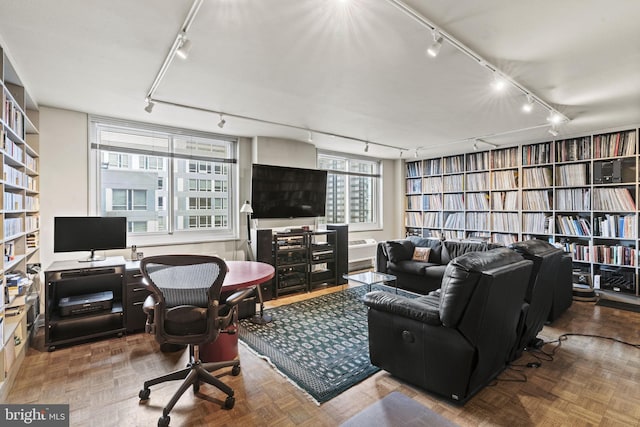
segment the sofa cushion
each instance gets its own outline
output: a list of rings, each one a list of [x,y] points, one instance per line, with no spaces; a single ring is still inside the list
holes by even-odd
[[[395,240],[385,242],[386,249],[389,260],[392,263],[397,263],[401,261],[405,261],[411,259],[413,255],[414,245],[410,240]]]
[[[390,263],[388,268],[392,271],[401,272],[418,275],[425,275],[425,273],[436,267],[440,267],[439,265],[430,262],[426,262],[409,260],[401,261],[395,263]]]
[[[408,236],[406,240],[411,241],[415,247],[427,247],[431,248],[429,261],[438,264],[442,264],[441,256],[442,248],[442,241],[438,239],[430,238],[424,238],[416,236]]]
[[[429,258],[431,250],[431,248],[427,247],[416,247],[415,246],[413,255],[412,260],[416,261],[429,262]]]
[[[486,251],[490,249],[486,242],[463,241],[457,241],[444,241],[443,248],[441,256],[441,263],[446,264],[457,257],[464,254],[468,252],[482,251]]]

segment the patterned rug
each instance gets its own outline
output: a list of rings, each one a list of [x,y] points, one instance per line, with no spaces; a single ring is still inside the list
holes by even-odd
[[[277,370],[300,388],[308,393],[318,404],[326,402],[379,370],[370,363],[368,345],[367,310],[361,299],[368,290],[368,286],[359,286],[287,305],[266,310],[273,317],[273,321],[265,325],[255,325],[247,319],[240,320],[239,333],[240,340],[259,356],[268,360]],[[375,284],[372,289],[395,292],[394,288]],[[404,295],[414,295],[400,291]]]

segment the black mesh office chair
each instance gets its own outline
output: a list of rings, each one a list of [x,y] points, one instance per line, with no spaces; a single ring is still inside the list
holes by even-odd
[[[227,395],[223,407],[230,410],[235,404],[234,390],[214,376],[210,372],[226,367],[232,367],[232,376],[241,373],[239,360],[205,363],[201,362],[199,356],[199,345],[212,342],[237,319],[237,304],[250,293],[252,289],[241,290],[233,294],[221,305],[220,300],[220,291],[228,268],[223,260],[217,257],[194,255],[165,255],[144,258],[140,264],[140,268],[152,293],[144,303],[144,309],[147,314],[147,332],[155,334],[156,340],[161,343],[189,345],[190,360],[186,368],[146,381],[138,396],[142,400],[149,400],[150,392],[149,387],[163,382],[175,380],[184,380],[169,402],[163,409],[163,415],[159,418],[158,426],[168,426],[170,419],[169,413],[186,390],[192,386],[195,393],[199,391],[200,384],[204,382],[216,387]]]

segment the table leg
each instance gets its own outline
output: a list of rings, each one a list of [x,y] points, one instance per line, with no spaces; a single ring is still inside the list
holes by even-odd
[[[257,285],[256,287],[258,295],[259,303],[260,305],[259,314],[254,315],[250,320],[253,323],[262,325],[268,323],[272,321],[272,316],[264,313],[264,303],[261,291],[261,286]]]

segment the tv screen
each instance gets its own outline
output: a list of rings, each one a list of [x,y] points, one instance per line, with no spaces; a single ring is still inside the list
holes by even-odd
[[[93,261],[100,259],[94,255],[94,251],[98,250],[121,249],[126,248],[127,228],[126,217],[54,217],[54,252],[68,252],[91,251],[91,256],[86,261]]]
[[[283,218],[316,217],[325,215],[327,177],[327,171],[322,170],[253,164],[252,171],[252,180],[251,201],[254,218]]]

